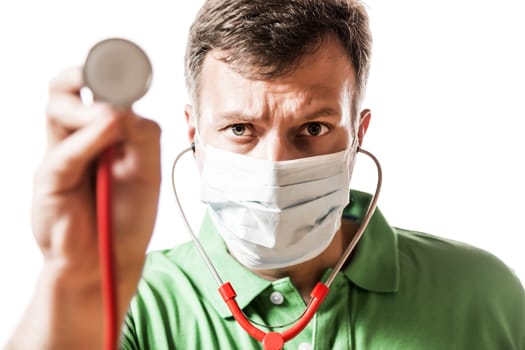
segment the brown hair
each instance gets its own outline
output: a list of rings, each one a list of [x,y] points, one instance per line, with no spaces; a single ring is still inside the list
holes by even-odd
[[[364,92],[368,76],[372,42],[366,10],[360,0],[207,0],[197,15],[190,29],[185,58],[185,71],[187,88],[194,103],[198,104],[200,75],[205,57],[212,50],[220,51],[220,59],[230,65],[232,69],[246,77],[258,79],[269,79],[285,75],[294,69],[304,55],[315,52],[329,34],[335,35],[342,44],[354,70],[357,88],[353,97],[352,115],[356,115],[358,102]]]

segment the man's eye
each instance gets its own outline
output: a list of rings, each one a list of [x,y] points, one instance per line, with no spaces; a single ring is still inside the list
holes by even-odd
[[[309,123],[304,126],[300,133],[303,136],[321,136],[325,134],[329,131],[329,128],[325,125],[321,123],[317,122],[311,122],[313,123]]]
[[[248,130],[245,124],[235,124],[231,126],[231,130],[234,136],[246,136]]]

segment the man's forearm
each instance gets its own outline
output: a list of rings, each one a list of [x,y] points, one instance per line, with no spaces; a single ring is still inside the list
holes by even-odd
[[[76,288],[60,280],[54,270],[47,268],[42,271],[30,303],[20,322],[6,346],[4,350],[37,349],[51,349],[55,350],[68,349],[101,349],[103,342],[103,318],[102,305],[99,286],[94,284]],[[128,291],[127,296],[121,295],[118,319],[122,323],[131,295]]]

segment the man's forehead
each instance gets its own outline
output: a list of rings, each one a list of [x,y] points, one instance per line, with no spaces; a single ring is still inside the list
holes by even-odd
[[[292,52],[289,57],[282,58],[282,61],[276,62],[274,66],[257,66],[257,59],[252,57],[248,54],[236,52],[232,52],[216,49],[210,50],[206,55],[204,63],[209,60],[224,62],[233,70],[240,73],[247,78],[269,79],[286,77],[295,71],[301,71],[309,69],[317,64],[324,62],[328,64],[337,64],[341,70],[346,70],[348,74],[355,75],[351,60],[339,39],[332,35],[327,35],[310,51],[295,59]],[[284,66],[288,66],[289,69],[272,73],[272,68]]]
[[[229,93],[233,92],[242,93],[249,89],[257,89],[276,93],[288,91],[291,87],[301,89],[305,95],[315,93],[320,95],[340,92],[344,87],[351,96],[355,88],[355,75],[351,64],[341,45],[337,40],[326,40],[314,53],[306,55],[301,59],[294,69],[285,75],[262,79],[244,74],[232,64],[223,61],[224,53],[212,50],[206,57],[203,66],[201,77],[201,93],[205,95],[220,93]]]

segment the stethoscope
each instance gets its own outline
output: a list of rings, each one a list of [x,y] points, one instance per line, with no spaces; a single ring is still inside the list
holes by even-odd
[[[235,299],[237,295],[232,285],[228,282],[224,282],[190,225],[180,203],[175,184],[175,169],[180,158],[189,151],[194,151],[194,145],[180,152],[175,158],[172,168],[172,185],[177,208],[194,245],[218,285],[218,291],[237,322],[250,336],[262,343],[264,350],[281,350],[286,342],[298,335],[312,319],[328,293],[332,283],[361,238],[376,208],[382,182],[382,172],[380,164],[375,155],[359,147],[358,152],[369,156],[375,163],[378,173],[376,190],[358,230],[324,283],[319,281],[310,293],[311,298],[301,316],[295,321],[285,325],[275,326],[265,326],[249,320],[240,308]],[[114,38],[101,41],[90,50],[83,69],[85,84],[91,91],[96,100],[105,101],[117,106],[128,107],[145,94],[151,83],[152,72],[151,63],[142,49],[126,39]],[[97,212],[103,307],[104,311],[104,350],[113,350],[117,347],[119,328],[117,321],[117,303],[114,283],[115,279],[113,265],[112,242],[111,177],[110,171],[113,154],[111,148],[103,153],[99,160],[96,182]],[[290,327],[282,332],[265,332],[256,326],[272,329]]]
[[[376,190],[365,215],[356,233],[324,283],[318,282],[310,293],[311,298],[302,314],[296,321],[292,322],[290,328],[282,332],[265,332],[256,326],[254,322],[248,319],[239,306],[235,299],[237,294],[230,282],[223,282],[223,281],[201,243],[191,227],[183,210],[177,193],[175,181],[175,172],[176,166],[180,158],[186,153],[190,151],[194,151],[194,145],[184,150],[178,154],[173,163],[172,170],[172,186],[176,202],[176,206],[194,245],[218,285],[218,291],[237,322],[248,334],[257,340],[262,343],[264,350],[281,350],[286,342],[298,335],[308,324],[312,319],[328,293],[331,285],[337,274],[341,269],[361,238],[376,208],[382,182],[382,170],[379,162],[375,156],[362,148],[358,148],[358,152],[365,154],[373,160],[377,168],[378,176]],[[290,324],[278,326],[267,326],[256,324],[271,329],[282,328]]]
[[[144,51],[134,43],[128,40],[120,38],[111,38],[99,42],[90,49],[83,67],[83,77],[84,83],[91,93],[91,99],[107,102],[117,107],[130,108],[133,103],[144,95],[150,87],[152,76],[152,67],[150,61]],[[112,187],[111,166],[114,155],[113,148],[110,147],[103,152],[98,160],[96,172],[96,207],[99,257],[100,265],[102,302],[104,315],[104,332],[103,349],[108,350],[115,350],[118,346],[118,336],[120,332],[120,326],[117,319],[118,311],[118,304],[115,285],[114,257],[112,243]]]

